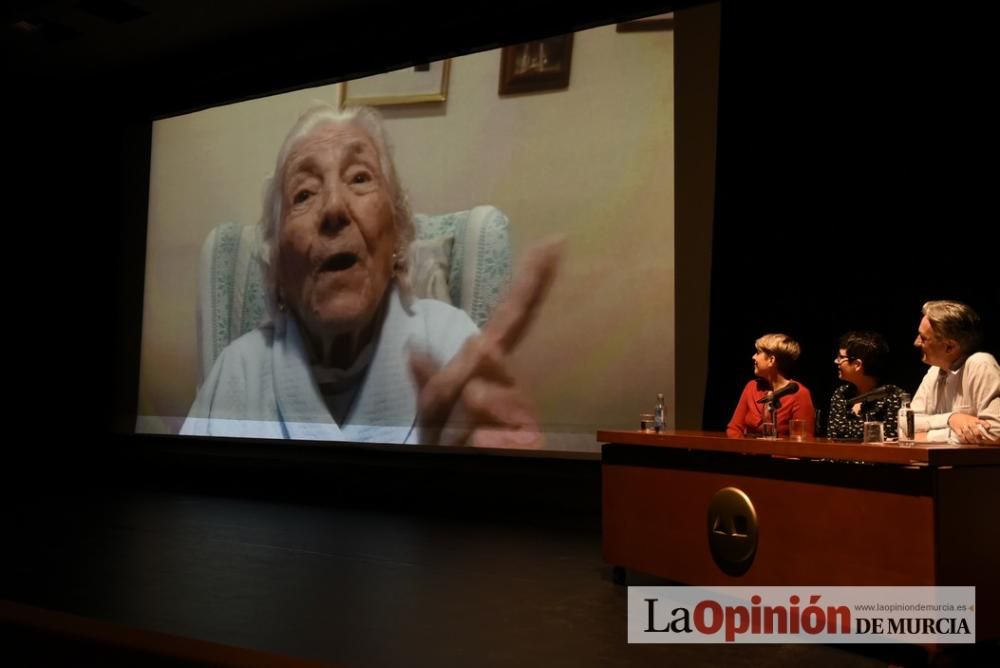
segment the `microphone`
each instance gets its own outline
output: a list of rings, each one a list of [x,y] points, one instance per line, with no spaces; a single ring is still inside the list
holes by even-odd
[[[873,401],[885,398],[890,393],[892,388],[889,386],[883,386],[852,398],[847,401],[848,406],[849,406],[866,401]]]
[[[769,396],[757,400],[757,402],[762,404],[774,401],[785,395],[793,394],[799,391],[799,386],[796,382],[791,382],[786,385]]]

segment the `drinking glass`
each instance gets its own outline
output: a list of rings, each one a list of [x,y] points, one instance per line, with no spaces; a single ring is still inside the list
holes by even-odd
[[[884,440],[884,423],[880,421],[865,421],[863,424],[863,443],[882,443]]]
[[[654,426],[655,420],[654,414],[650,413],[640,413],[640,430],[643,432],[654,432],[655,430]]]

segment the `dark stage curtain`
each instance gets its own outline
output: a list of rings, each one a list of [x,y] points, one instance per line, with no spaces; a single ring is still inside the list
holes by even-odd
[[[850,329],[872,329],[885,334],[893,353],[886,380],[914,392],[926,368],[912,344],[925,300],[956,299],[973,305],[985,321],[987,351],[1000,354],[1000,273],[995,206],[990,179],[995,159],[995,120],[988,118],[988,64],[983,17],[941,11],[931,13],[838,5],[722,2],[716,205],[713,236],[708,380],[703,425],[707,429],[724,429],[744,383],[752,377],[753,342],[765,332],[785,332],[804,347],[796,377],[811,388],[816,406],[825,409],[837,381],[832,361],[840,334]]]

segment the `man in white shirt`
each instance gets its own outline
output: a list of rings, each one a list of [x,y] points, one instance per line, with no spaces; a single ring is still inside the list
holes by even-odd
[[[922,361],[931,366],[915,394],[912,405],[915,415],[916,440],[958,443],[1000,444],[1000,366],[991,354],[976,351],[981,339],[980,320],[974,310],[962,303],[950,301],[931,301],[923,304],[922,317],[914,345],[922,351]]]

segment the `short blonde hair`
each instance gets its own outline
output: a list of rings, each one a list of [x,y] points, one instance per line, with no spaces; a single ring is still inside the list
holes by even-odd
[[[785,375],[789,374],[794,363],[799,357],[801,353],[800,345],[788,335],[779,333],[770,333],[760,337],[754,342],[757,350],[773,355],[779,372]]]
[[[922,314],[927,317],[933,331],[941,338],[953,340],[958,344],[964,354],[970,354],[978,349],[981,339],[981,328],[979,316],[972,308],[961,302],[942,300],[926,302],[922,308]]]

